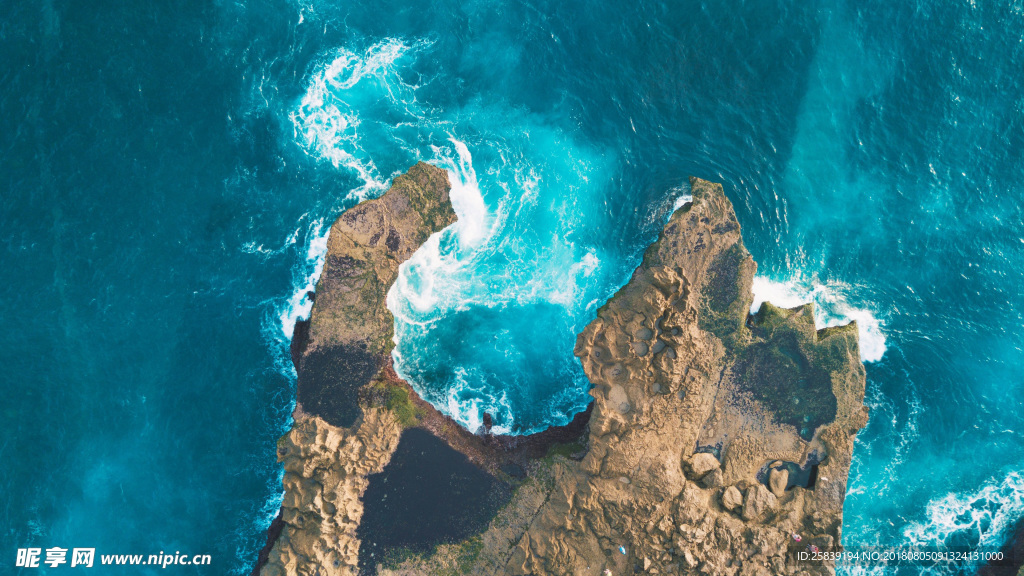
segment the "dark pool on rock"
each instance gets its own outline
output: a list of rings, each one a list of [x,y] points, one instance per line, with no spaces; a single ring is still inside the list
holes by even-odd
[[[365,344],[360,346],[335,346],[314,351],[304,358],[298,374],[297,398],[304,411],[312,415],[319,416],[332,425],[340,427],[347,427],[352,425],[360,415],[357,399],[359,389],[368,382],[379,369],[379,360],[366,350]]]
[[[362,543],[360,549],[360,564],[363,574],[375,573],[375,565],[386,558],[398,558],[405,552],[428,552],[439,544],[462,540],[482,531],[494,515],[511,497],[511,487],[477,467],[464,456],[425,430],[415,428],[404,431],[394,456],[382,472],[369,477],[369,485],[364,495],[364,515],[357,534]]]

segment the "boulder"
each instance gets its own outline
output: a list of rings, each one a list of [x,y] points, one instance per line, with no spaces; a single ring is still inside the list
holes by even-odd
[[[700,479],[706,474],[720,467],[719,461],[713,454],[707,453],[696,453],[690,458],[689,465],[694,478]]]
[[[782,497],[788,484],[789,474],[788,470],[784,468],[770,469],[768,485],[771,491],[776,497]]]
[[[747,489],[743,505],[742,514],[744,519],[750,521],[758,518],[768,509],[773,509],[776,505],[776,497],[763,484],[757,483]]]
[[[743,502],[743,497],[739,490],[734,486],[730,486],[722,493],[722,504],[724,508],[731,511],[741,506]]]
[[[704,475],[700,482],[705,488],[711,489],[719,487],[724,484],[724,474],[720,468],[717,468]]]

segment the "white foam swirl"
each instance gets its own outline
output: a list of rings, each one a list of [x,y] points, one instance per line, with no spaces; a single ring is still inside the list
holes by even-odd
[[[296,139],[311,156],[354,173],[363,184],[349,192],[360,200],[384,190],[389,176],[381,173],[373,158],[374,154],[366,148],[380,140],[393,140],[394,136],[390,127],[400,121],[411,121],[422,117],[415,104],[415,88],[399,79],[397,62],[405,55],[419,48],[421,44],[408,45],[397,39],[389,38],[370,46],[362,55],[341,47],[314,72],[298,108],[290,115]],[[378,102],[387,102],[386,116],[398,116],[398,118],[384,117],[362,118],[359,112]],[[364,132],[371,133],[364,139]]]
[[[1024,475],[1018,471],[1012,471],[1000,480],[991,479],[974,492],[951,493],[929,502],[926,508],[926,519],[921,522],[913,522],[904,531],[904,536],[910,544],[920,546],[948,546],[954,538],[964,539],[960,544],[980,548],[998,548],[1004,545],[1016,524],[1024,514]]]

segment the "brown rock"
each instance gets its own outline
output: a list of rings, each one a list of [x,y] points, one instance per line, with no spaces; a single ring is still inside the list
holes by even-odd
[[[691,178],[692,201],[675,212],[630,279],[577,338],[575,352],[594,388],[586,456],[579,462],[562,458],[539,460],[528,468],[532,481],[523,484],[485,532],[466,542],[440,546],[431,555],[409,558],[397,566],[377,570],[381,575],[490,574],[563,576],[590,573],[603,566],[617,574],[632,571],[635,562],[670,574],[680,566],[705,574],[833,574],[831,565],[791,565],[784,553],[796,525],[809,541],[839,542],[842,508],[855,433],[864,423],[864,369],[859,359],[856,326],[815,329],[811,305],[785,310],[766,304],[750,318],[751,286],[756,266],[744,246],[735,214],[720,185]],[[358,432],[317,433],[307,449],[301,441],[287,448],[300,451],[287,478],[284,542],[270,574],[350,574],[358,543],[347,536],[359,524],[359,478],[377,468],[378,457],[364,463],[339,440],[360,437]],[[324,305],[318,290],[311,330],[313,347],[322,339],[356,337],[369,327],[372,342],[381,342],[386,317]],[[776,461],[804,462],[812,450],[829,456],[819,467],[820,484],[782,502],[754,478],[768,463]],[[336,459],[354,471],[317,488],[321,468],[334,471]],[[721,446],[722,462],[709,455],[695,455],[680,466],[680,456],[699,446]],[[319,317],[340,320],[356,313],[354,326],[316,326]],[[380,418],[374,428],[386,453],[390,427]],[[713,485],[730,485],[721,495],[722,508],[714,504],[715,491],[702,480],[714,474]],[[670,387],[671,394],[650,394],[654,383]],[[795,380],[807,383],[795,392],[789,388]],[[702,482],[687,482],[684,471]]]
[[[701,485],[710,489],[716,488],[722,486],[724,482],[724,474],[720,468],[716,468],[705,475],[700,481]]]
[[[694,478],[701,478],[707,473],[719,468],[720,464],[718,460],[713,454],[707,453],[696,453],[690,458],[689,465]]]
[[[722,504],[725,509],[731,511],[736,509],[742,505],[743,501],[743,497],[739,490],[734,486],[729,486],[724,491],[722,495]]]
[[[756,483],[747,489],[743,505],[742,514],[743,518],[748,521],[758,519],[766,510],[775,508],[776,504],[776,497],[763,484]]]
[[[782,497],[784,494],[788,484],[789,474],[788,470],[784,468],[772,468],[769,473],[769,486],[773,494],[778,497]]]

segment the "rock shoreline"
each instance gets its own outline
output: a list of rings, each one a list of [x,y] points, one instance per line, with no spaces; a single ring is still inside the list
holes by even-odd
[[[276,539],[270,538],[254,574],[574,574],[832,574],[832,565],[794,565],[786,556],[796,547],[836,548],[840,543],[842,507],[854,436],[865,425],[864,380],[855,325],[816,330],[810,304],[787,311],[765,304],[757,315],[748,315],[755,264],[742,243],[738,221],[720,185],[692,178],[693,201],[675,212],[629,281],[602,309],[578,338],[575,350],[592,384],[593,404],[567,426],[523,438],[472,434],[424,402],[394,372],[390,360],[392,320],[383,300],[400,264],[431,235],[454,221],[444,171],[421,163],[396,180],[386,195],[345,212],[332,227],[327,257],[309,324],[297,324],[292,350],[299,375],[299,399],[293,429],[279,441],[278,457],[285,467],[285,496]],[[478,536],[433,547],[433,552],[366,558],[357,537],[369,475],[380,475],[408,427],[425,428],[489,474],[513,487],[512,497]]]

